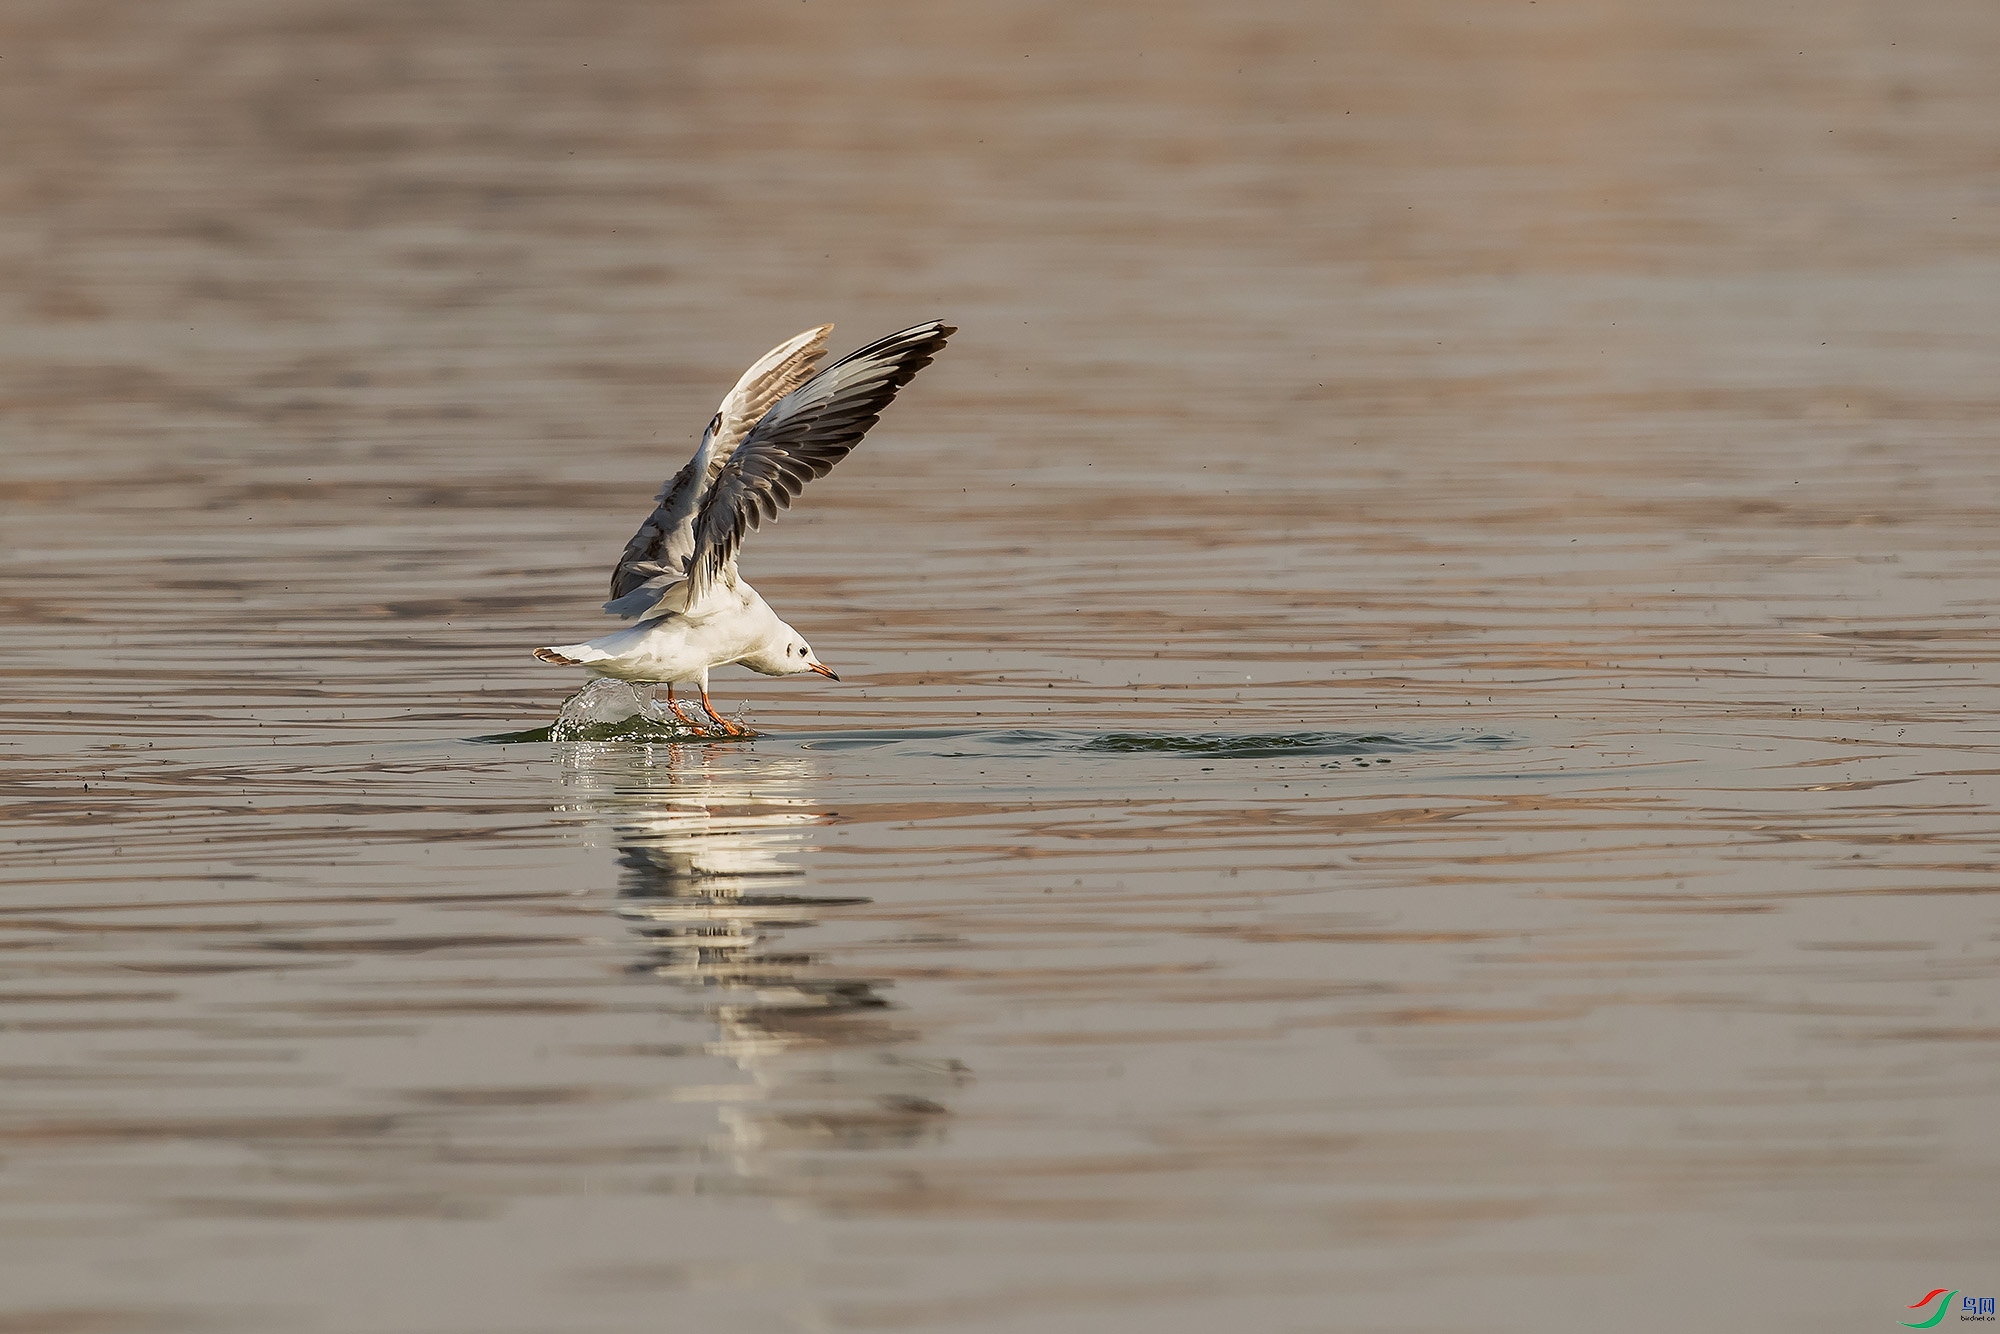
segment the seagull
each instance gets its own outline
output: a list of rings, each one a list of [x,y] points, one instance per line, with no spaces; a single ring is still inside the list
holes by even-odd
[[[789,507],[808,481],[823,476],[855,447],[899,391],[942,349],[956,328],[934,320],[887,336],[820,370],[832,324],[806,330],[760,357],[722,401],[691,460],[661,488],[653,511],[626,546],[613,573],[605,611],[637,623],[588,642],[536,648],[536,659],[634,683],[666,683],[668,710],[693,732],[711,735],[673,699],[675,683],[696,683],[704,712],[726,736],[744,736],[749,730],[719,715],[708,698],[710,669],[734,663],[771,677],[813,672],[838,682],[839,678],[738,573],[736,557],[745,534]]]

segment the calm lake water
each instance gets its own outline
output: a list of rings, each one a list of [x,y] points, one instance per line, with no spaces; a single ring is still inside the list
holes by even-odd
[[[2000,1291],[2000,430],[2000,8],[1980,3],[1042,4],[15,0],[0,11],[0,403],[0,1329],[7,1333],[620,1334],[637,1331],[1641,1331],[1890,1329],[1927,1290]],[[742,366],[796,329],[836,319],[836,351],[935,315],[963,329],[860,450],[745,550],[745,572],[845,680],[716,678],[762,735],[731,745],[532,741],[580,679],[527,653],[596,632],[608,565]]]

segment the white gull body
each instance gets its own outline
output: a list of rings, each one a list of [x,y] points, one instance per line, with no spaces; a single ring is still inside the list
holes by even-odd
[[[709,717],[726,734],[741,735],[742,729],[716,714],[708,699],[708,675],[714,667],[737,663],[767,676],[813,672],[838,680],[797,631],[784,622],[737,572],[736,555],[745,534],[789,506],[808,480],[824,475],[858,443],[896,394],[957,331],[934,320],[888,336],[819,371],[831,325],[807,330],[760,357],[724,399],[693,458],[660,491],[655,509],[628,544],[614,572],[605,611],[637,622],[625,629],[586,642],[537,648],[534,656],[547,662],[585,667],[592,675],[667,686],[667,705],[684,723],[703,731],[672,698],[674,684],[696,684]]]

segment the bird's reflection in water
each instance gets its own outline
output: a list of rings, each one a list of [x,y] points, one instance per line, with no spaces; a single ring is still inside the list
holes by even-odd
[[[865,897],[810,894],[802,861],[827,814],[805,794],[814,771],[809,761],[736,748],[575,744],[563,748],[563,779],[576,811],[614,836],[622,869],[617,910],[650,945],[633,967],[691,994],[718,1029],[707,1051],[735,1062],[751,1082],[707,1091],[716,1099],[731,1148],[746,1172],[775,1170],[767,1155],[791,1150],[883,1148],[940,1137],[950,1116],[945,1099],[969,1077],[960,1062],[922,1055],[920,1035],[892,1009],[881,982],[851,975],[789,945],[826,910],[869,903]]]

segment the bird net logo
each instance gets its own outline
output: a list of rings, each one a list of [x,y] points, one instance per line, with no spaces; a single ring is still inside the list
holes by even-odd
[[[1927,1309],[1936,1301],[1936,1309],[1923,1318],[1912,1321],[1899,1321],[1904,1327],[1915,1329],[1929,1329],[1939,1326],[1948,1315],[1956,1313],[1960,1322],[1994,1322],[1996,1318],[1996,1298],[1961,1296],[1959,1290],[1934,1289],[1917,1302],[1911,1304],[1907,1309],[1914,1311]]]

